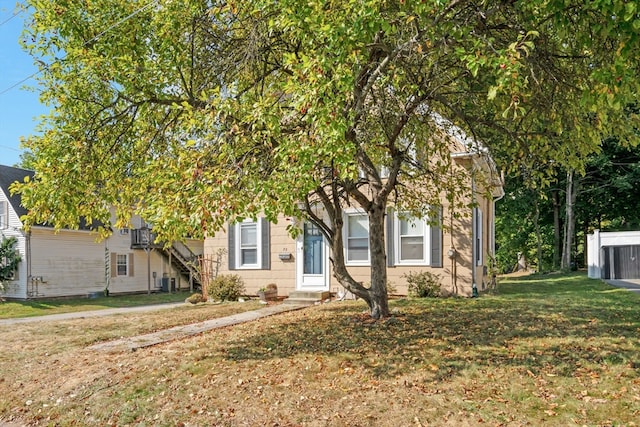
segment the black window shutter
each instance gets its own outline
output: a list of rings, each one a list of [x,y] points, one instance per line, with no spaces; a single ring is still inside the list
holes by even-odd
[[[270,270],[270,225],[269,221],[265,218],[260,218],[261,240],[261,257],[262,255],[261,264],[261,269],[266,270]]]
[[[395,242],[394,225],[394,212],[392,209],[388,209],[386,218],[387,238],[386,244],[387,248],[387,266],[395,266],[394,251]]]
[[[440,208],[437,214],[438,216],[435,225],[431,225],[430,229],[431,233],[431,267],[443,267],[442,255],[443,257],[442,250],[442,208]]]
[[[229,262],[228,269],[231,270],[236,270],[235,249],[235,244],[236,246],[235,237],[235,224],[229,224],[227,230],[228,228],[228,264]]]

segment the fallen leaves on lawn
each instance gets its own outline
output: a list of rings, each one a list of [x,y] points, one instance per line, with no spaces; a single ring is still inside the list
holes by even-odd
[[[129,325],[148,322],[148,330],[171,322],[166,319],[139,317],[71,322],[58,325],[22,326],[11,331],[0,331],[2,342],[10,351],[0,365],[3,375],[0,392],[10,403],[0,403],[0,417],[18,417],[33,423],[68,425],[78,421],[85,425],[251,425],[330,426],[506,425],[587,423],[611,421],[631,425],[640,410],[640,380],[631,360],[640,360],[635,325],[622,324],[613,333],[605,321],[590,322],[589,337],[585,337],[584,321],[573,322],[567,303],[557,307],[553,324],[546,325],[532,307],[535,301],[509,300],[503,304],[486,298],[478,300],[430,300],[414,302],[398,301],[402,314],[374,322],[357,302],[328,304],[228,328],[221,329],[131,353],[98,354],[84,350],[91,342],[144,332],[144,328]],[[547,301],[544,311],[555,311],[553,301]],[[179,313],[172,313],[173,321],[184,322]],[[600,319],[595,313],[584,315],[584,319]]]

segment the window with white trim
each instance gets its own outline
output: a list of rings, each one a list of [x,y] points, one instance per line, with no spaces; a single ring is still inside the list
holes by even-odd
[[[250,220],[246,220],[229,226],[228,240],[229,248],[229,270],[242,269],[270,269],[270,228],[268,220],[264,218],[260,218],[256,221]]]
[[[387,217],[387,266],[406,265],[415,265],[437,267],[442,267],[442,210],[436,208],[433,212],[434,218],[415,218],[406,213],[398,213],[390,210]]]
[[[362,213],[348,213],[345,223],[345,241],[346,260],[347,264],[369,264],[369,225],[367,215]]]
[[[238,224],[239,232],[238,258],[239,262],[239,267],[251,267],[253,268],[258,267],[259,238],[258,231],[258,223],[252,221],[250,222],[245,222]]]
[[[126,276],[133,277],[134,275],[134,253],[123,254],[119,254],[114,252],[110,252],[109,259],[109,263],[108,268],[110,277],[122,277]]]
[[[8,202],[6,201],[0,201],[0,229],[4,229],[8,228],[9,223],[8,212]]]
[[[116,272],[117,276],[127,276],[128,274],[129,269],[128,262],[128,258],[129,258],[127,254],[117,254],[116,257]]]
[[[396,214],[395,219],[395,234],[396,238],[395,247],[395,254],[396,264],[428,265],[430,261],[429,253],[430,249],[429,233],[430,227],[425,219],[405,216]]]

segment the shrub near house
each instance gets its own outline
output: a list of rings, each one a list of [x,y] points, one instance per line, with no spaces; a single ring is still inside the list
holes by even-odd
[[[237,301],[240,296],[245,292],[244,282],[240,276],[232,274],[227,274],[216,277],[208,286],[208,295],[215,301]]]
[[[16,250],[17,239],[13,236],[8,238],[3,238],[0,244],[0,292],[4,291],[5,283],[15,278],[16,271],[21,260],[21,256]]]

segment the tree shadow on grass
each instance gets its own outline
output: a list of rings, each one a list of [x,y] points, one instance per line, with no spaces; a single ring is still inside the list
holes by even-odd
[[[253,334],[228,344],[221,356],[230,360],[265,360],[307,354],[338,357],[346,363],[359,364],[377,377],[394,376],[404,373],[412,367],[433,371],[433,380],[449,377],[472,365],[480,367],[511,366],[533,371],[542,369],[553,370],[555,375],[571,376],[583,364],[640,364],[640,354],[637,337],[640,326],[640,300],[632,295],[607,294],[608,287],[594,284],[593,289],[570,289],[575,286],[570,282],[563,285],[556,284],[552,292],[540,292],[536,298],[512,292],[505,296],[463,299],[401,300],[392,302],[399,314],[387,321],[369,322],[363,314],[364,306],[355,302],[330,304],[306,310],[301,320],[262,322]]]

